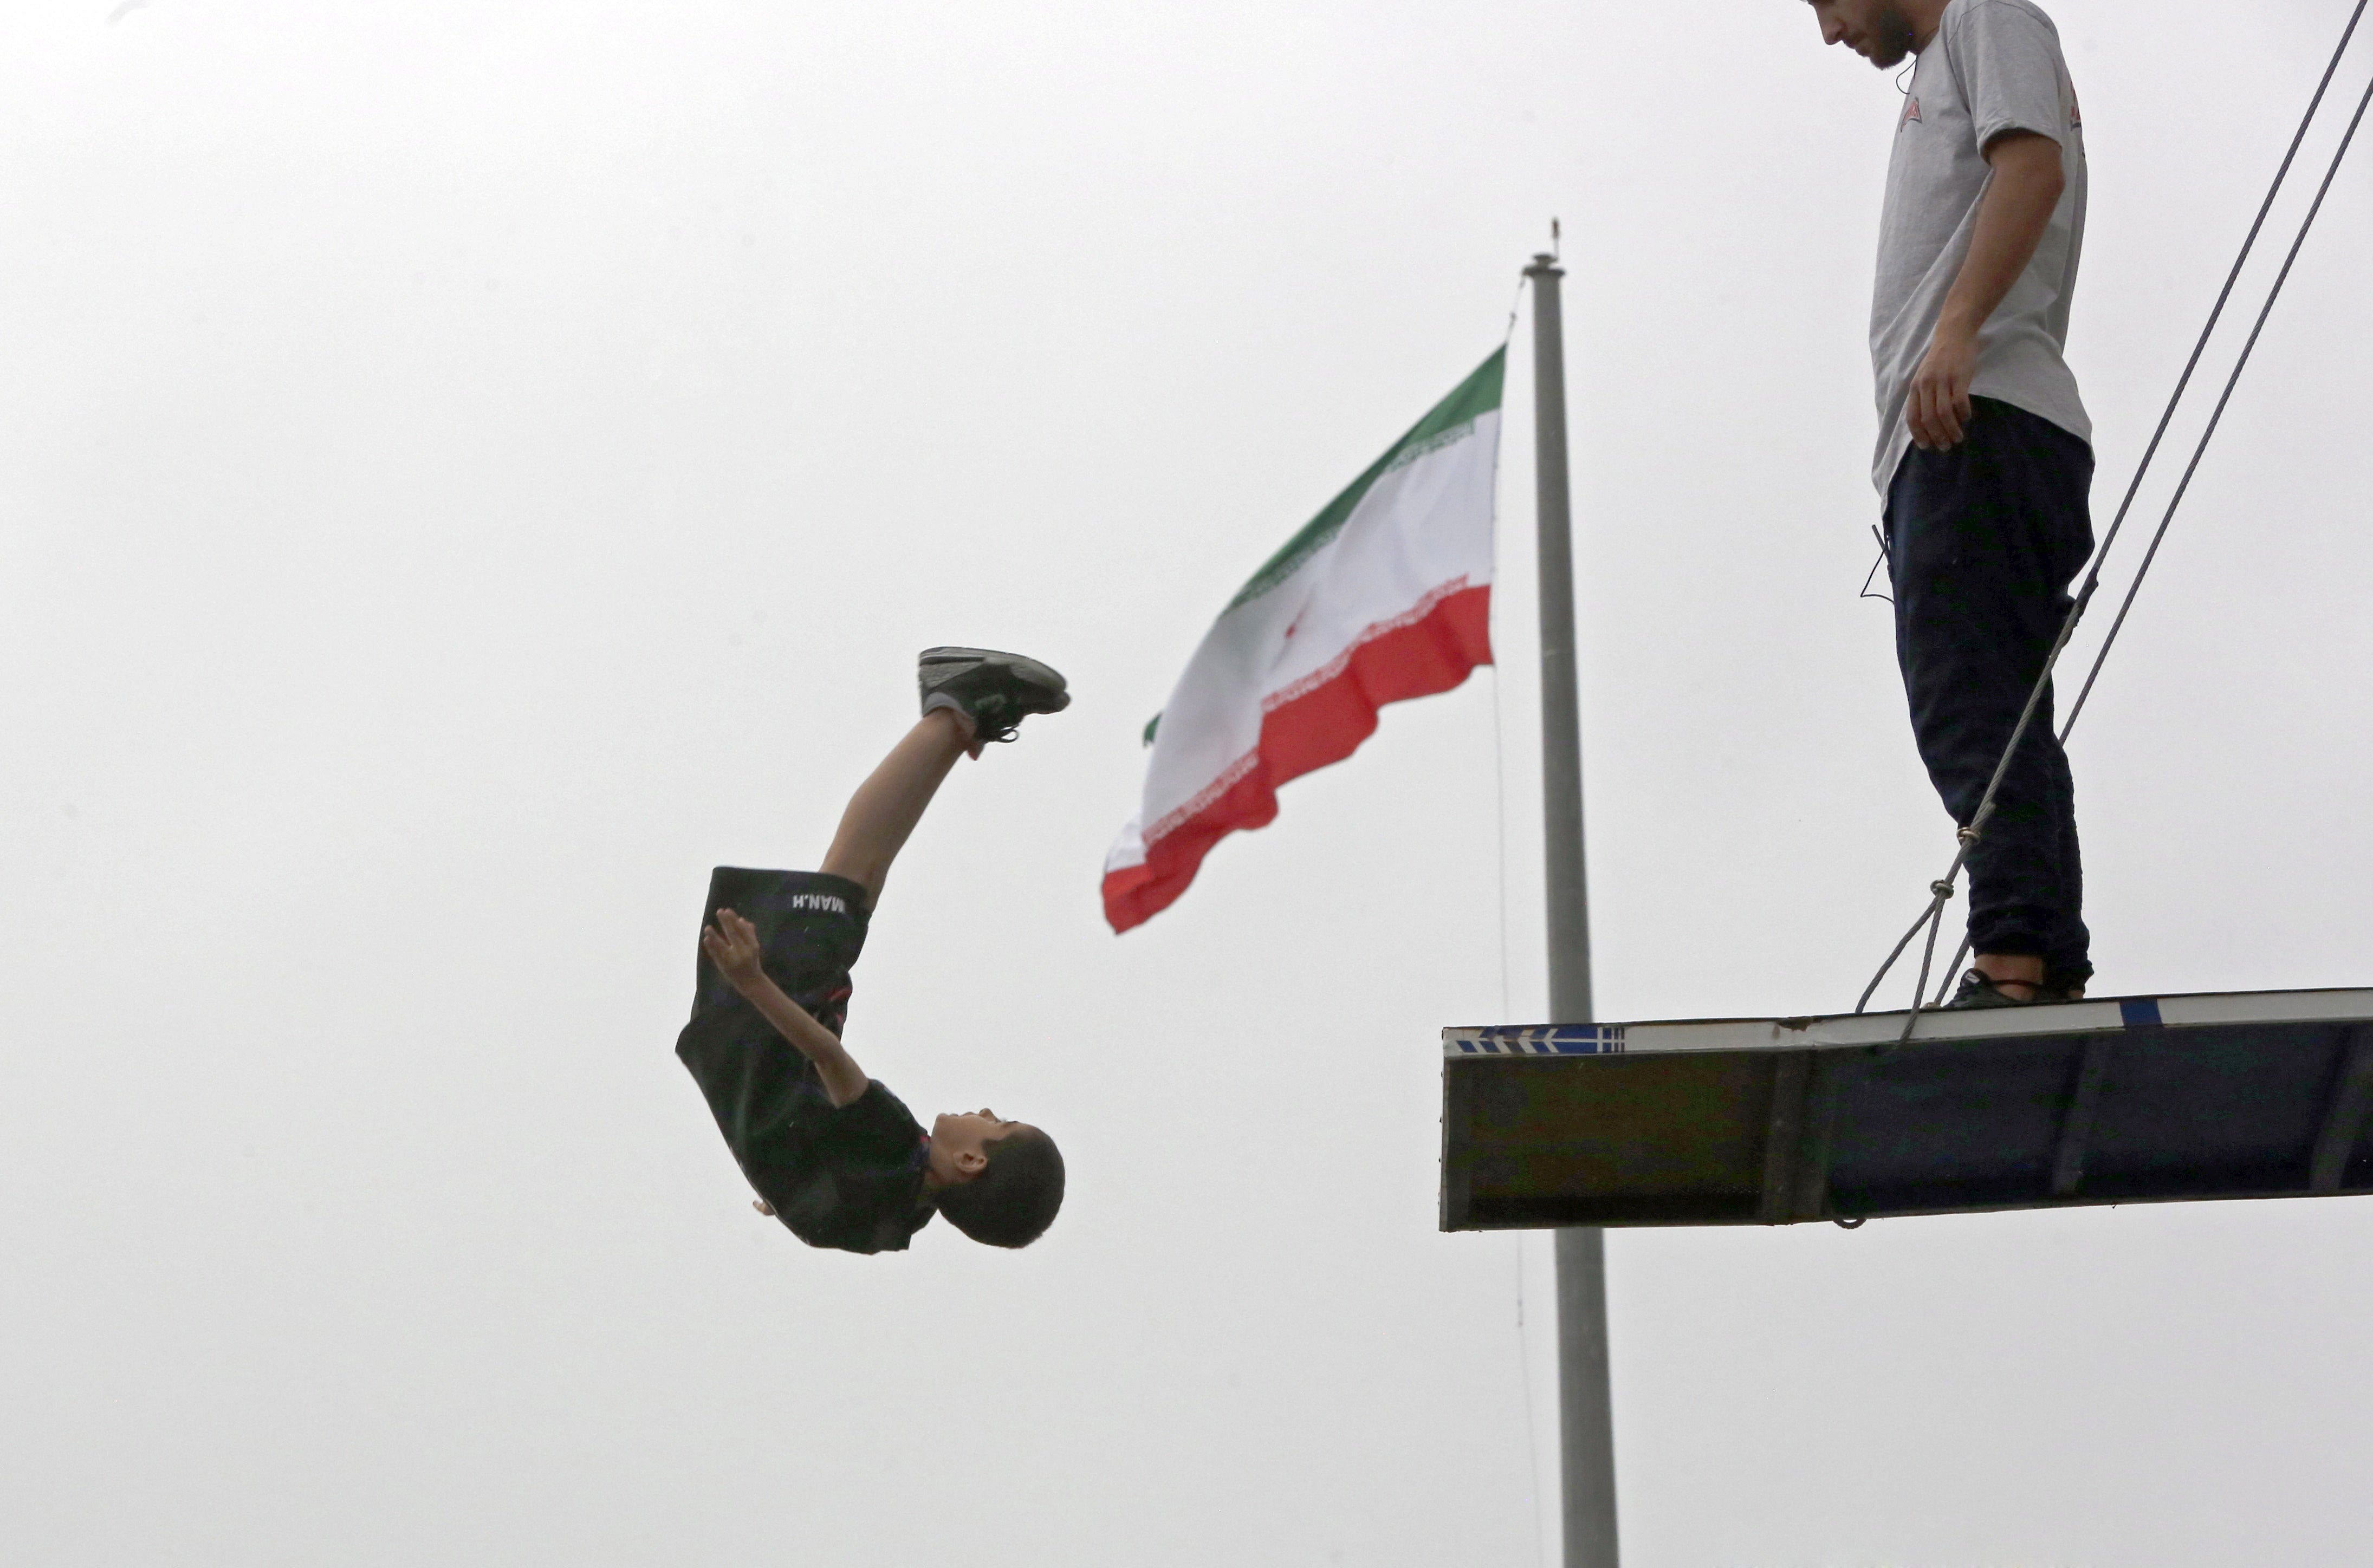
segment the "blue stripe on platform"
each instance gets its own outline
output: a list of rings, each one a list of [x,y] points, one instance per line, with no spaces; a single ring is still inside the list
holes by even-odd
[[[2153,998],[2120,1000],[2122,1025],[2127,1028],[2161,1027],[2163,1023],[2158,1001]]]

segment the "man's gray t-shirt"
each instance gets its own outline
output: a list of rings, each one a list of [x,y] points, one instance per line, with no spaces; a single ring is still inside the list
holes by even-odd
[[[2031,261],[1980,332],[1980,360],[1971,392],[2020,407],[2089,442],[2092,426],[2063,354],[2083,239],[2087,188],[2081,114],[2053,24],[2031,0],[1950,0],[1936,35],[1920,54],[1896,134],[1882,224],[1872,324],[1872,347],[1881,432],[1873,479],[1883,496],[1911,442],[1906,418],[1909,385],[1928,353],[1943,306],[1967,258],[1991,172],[1983,149],[2005,132],[2032,132],[2061,145],[2066,187]]]

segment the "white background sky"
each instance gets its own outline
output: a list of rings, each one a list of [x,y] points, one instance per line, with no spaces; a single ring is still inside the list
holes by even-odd
[[[0,11],[0,1513],[10,1561],[39,1564],[796,1563],[1534,1565],[1553,1551],[1545,1240],[1434,1232],[1438,1027],[1540,1013],[1527,377],[1516,355],[1503,481],[1502,767],[1492,679],[1397,710],[1355,761],[1291,785],[1274,828],[1222,844],[1182,904],[1123,940],[1101,924],[1098,866],[1139,786],[1138,730],[1242,578],[1498,341],[1523,258],[1565,219],[1598,993],[1609,1018],[1843,1009],[1951,851],[1902,719],[1884,606],[1856,601],[1875,519],[1864,317],[1894,87],[1817,38],[1796,1],[1390,0],[320,5],[73,0]],[[2372,1203],[2344,1200],[1614,1236],[1610,1257],[1624,1533],[1633,1564],[2214,1564],[2355,1560],[2370,1527]],[[2367,984],[2373,630],[2363,390],[2373,167],[2344,176],[2075,748],[2103,992]],[[889,887],[849,1031],[863,1061],[921,1111],[989,1102],[1060,1136],[1073,1195],[1041,1247],[997,1255],[935,1226],[901,1258],[812,1253],[758,1217],[672,1048],[711,864],[813,864],[846,794],[909,717],[913,651],[942,640],[1024,647],[1072,676],[1075,708],[956,777]],[[2094,215],[2072,355],[2099,423],[2104,519],[2347,9],[2339,0],[2057,0],[2094,156]]]

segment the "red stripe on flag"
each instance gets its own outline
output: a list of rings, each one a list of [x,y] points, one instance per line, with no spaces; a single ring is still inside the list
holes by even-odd
[[[1233,787],[1148,845],[1145,862],[1107,875],[1102,887],[1107,920],[1116,933],[1137,926],[1175,901],[1192,882],[1207,852],[1221,839],[1234,831],[1262,828],[1277,816],[1276,789],[1294,778],[1350,757],[1376,728],[1382,705],[1450,691],[1466,681],[1474,668],[1492,663],[1489,635],[1489,585],[1449,594],[1420,619],[1383,631],[1352,647],[1339,671],[1265,714],[1254,766]]]

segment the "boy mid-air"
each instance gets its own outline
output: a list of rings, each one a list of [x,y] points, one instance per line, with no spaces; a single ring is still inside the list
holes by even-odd
[[[919,656],[922,716],[852,796],[818,873],[718,867],[711,877],[693,1015],[676,1044],[766,1213],[812,1246],[866,1253],[902,1249],[936,1212],[976,1240],[1012,1249],[1029,1245],[1049,1226],[1062,1202],[1065,1167],[1054,1142],[1037,1128],[982,1111],[939,1115],[928,1135],[901,1101],[857,1065],[840,1041],[856,963],[887,871],[956,761],[992,741],[1011,740],[1026,714],[1060,712],[1070,702],[1062,676],[1036,660],[987,650],[940,646]]]

